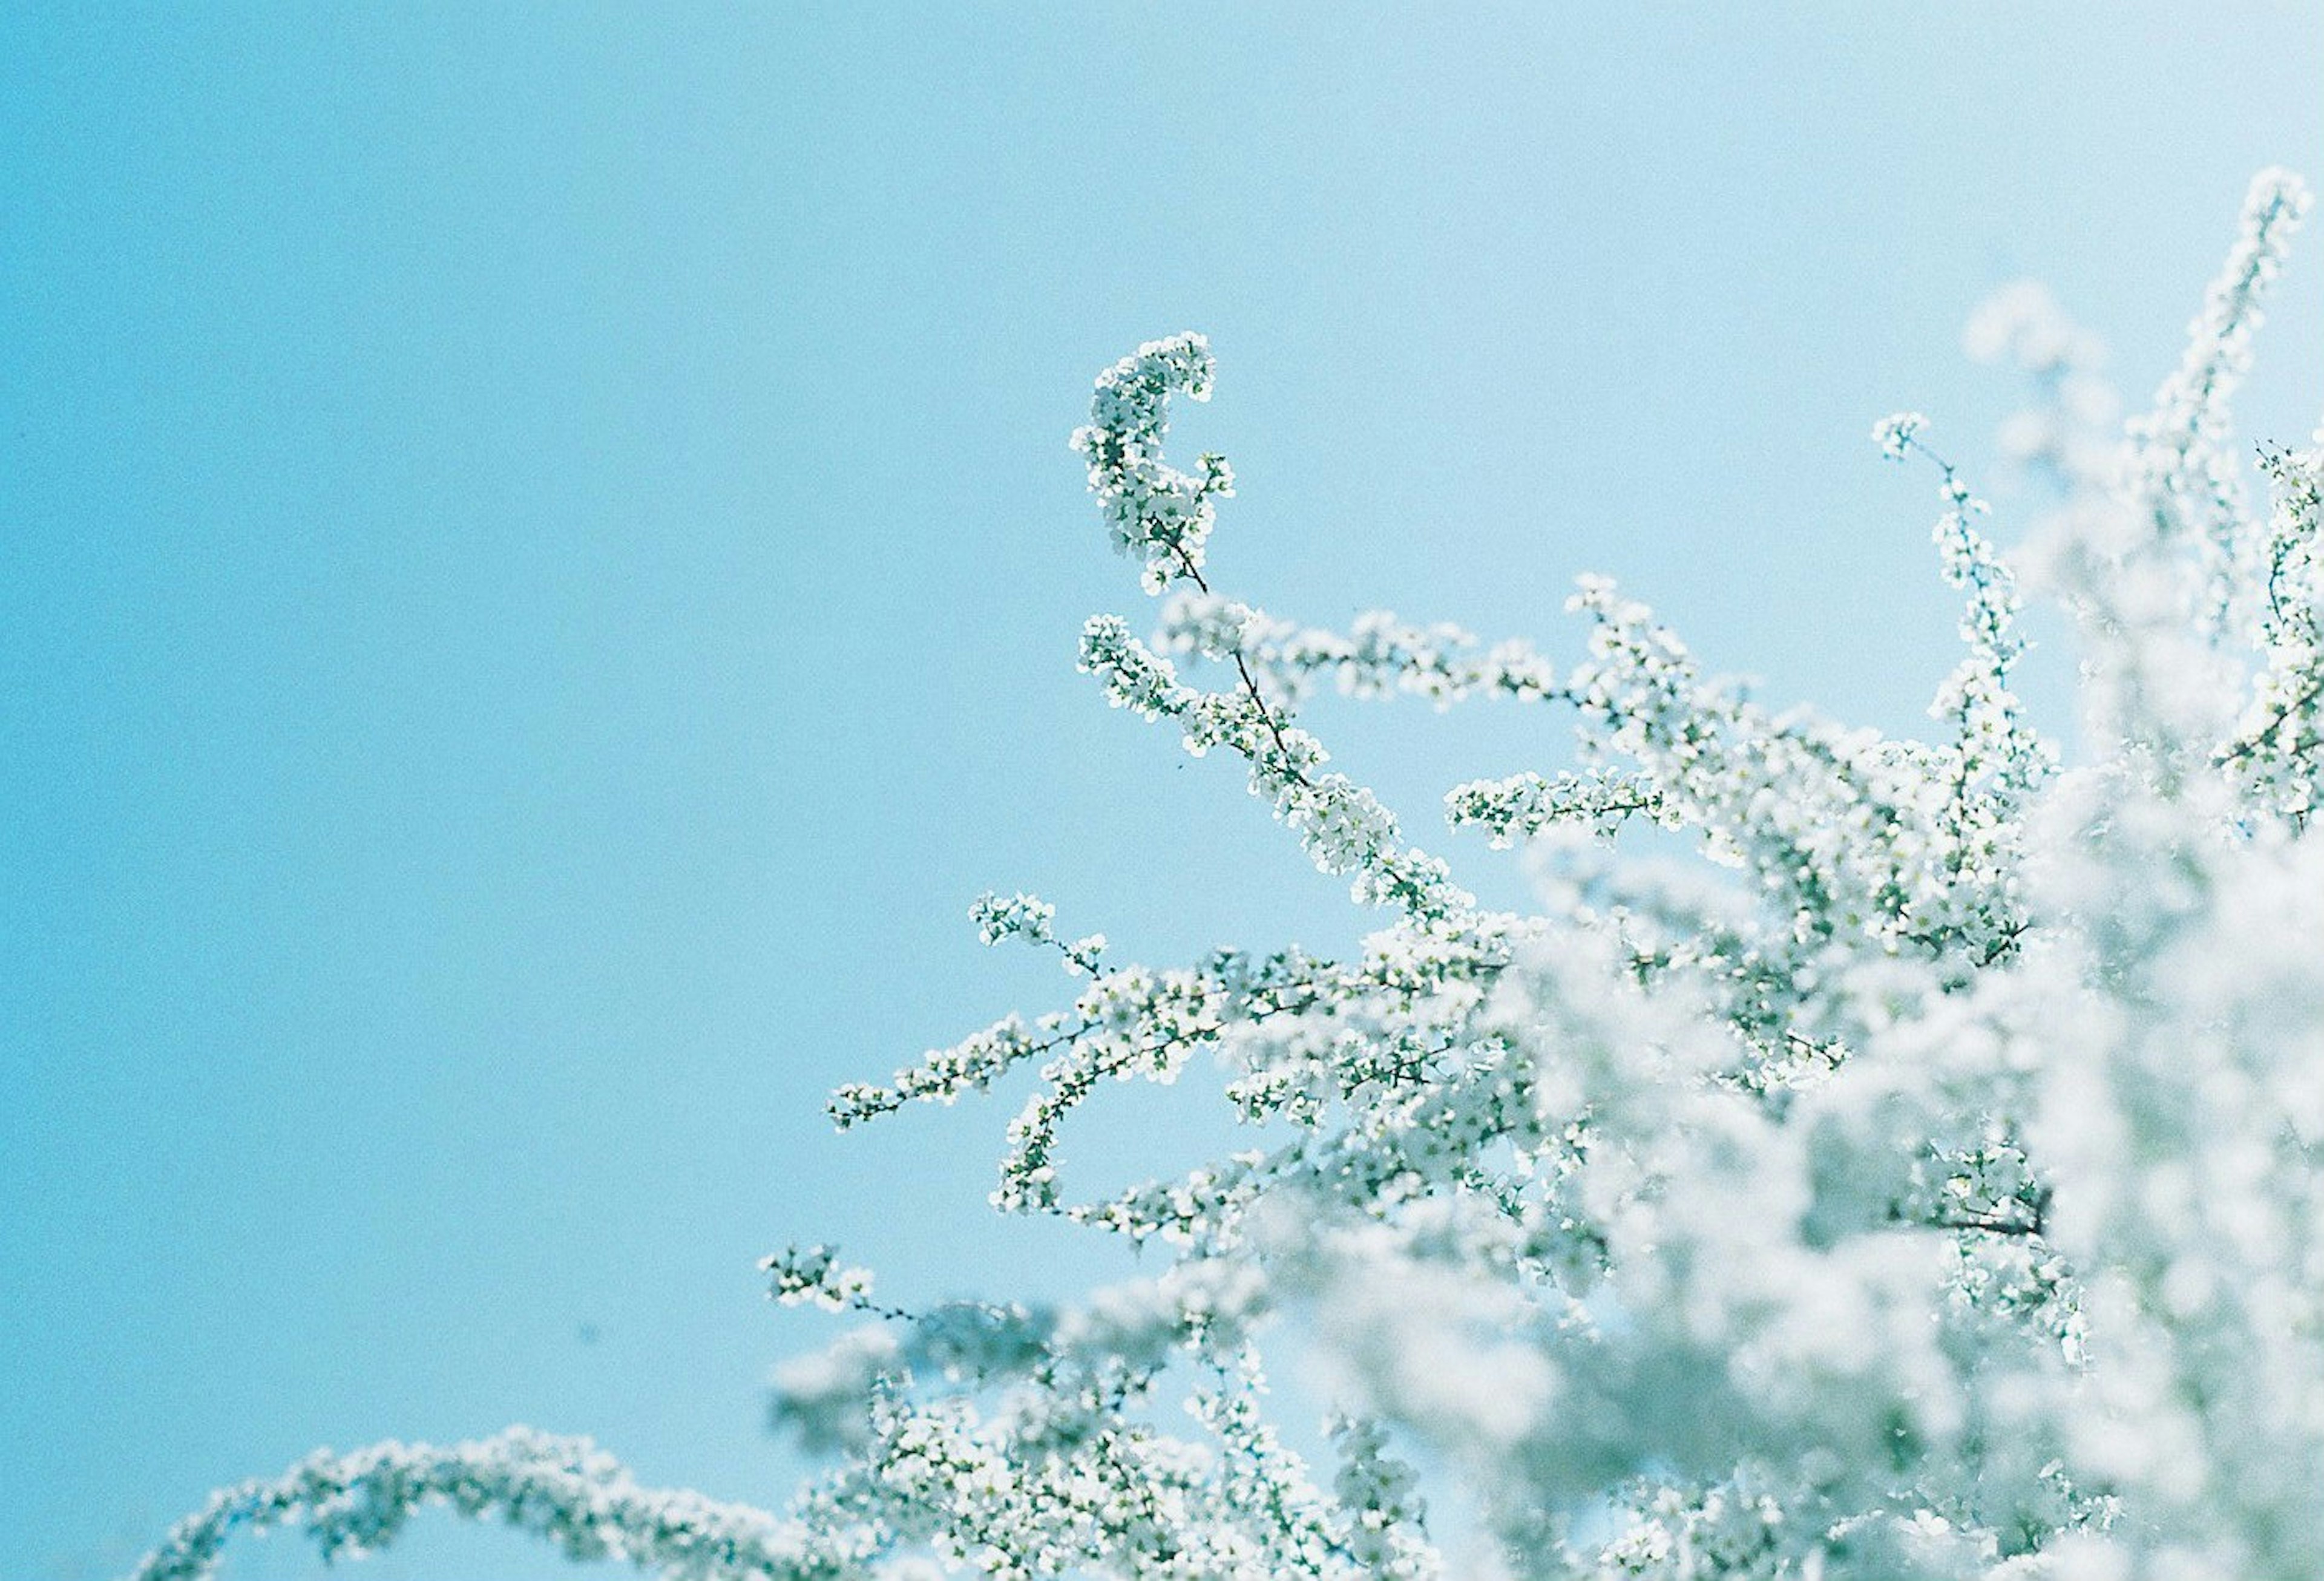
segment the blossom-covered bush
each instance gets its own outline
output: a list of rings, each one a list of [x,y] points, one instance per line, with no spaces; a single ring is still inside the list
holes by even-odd
[[[1378,614],[1341,633],[1300,628],[1216,592],[1205,554],[1232,474],[1215,455],[1180,471],[1162,448],[1172,400],[1210,395],[1212,353],[1192,334],[1148,345],[1104,372],[1077,446],[1111,533],[1164,602],[1153,640],[1110,614],[1087,623],[1081,660],[1111,701],[1248,764],[1250,787],[1380,924],[1351,958],[1230,950],[1177,968],[1120,962],[1026,894],[977,903],[982,936],[1054,951],[1081,988],[1065,1007],[1003,1021],[831,1103],[843,1127],[1036,1069],[1038,1089],[1012,1126],[994,1202],[1161,1248],[1158,1272],[1069,1305],[881,1306],[868,1275],[817,1246],[768,1259],[775,1296],[863,1314],[864,1327],[778,1375],[774,1417],[830,1467],[781,1517],[640,1487],[590,1445],[520,1431],[451,1449],[388,1445],[221,1493],[145,1561],[139,1581],[202,1576],[233,1529],[303,1521],[332,1553],[377,1545],[429,1500],[514,1521],[563,1548],[691,1576],[1564,1577],[2311,1578],[2324,1574],[2324,844],[2311,825],[2324,791],[2324,442],[2261,455],[2271,501],[2254,506],[2227,421],[2264,295],[2309,199],[2290,175],[2257,179],[2236,244],[2153,409],[2120,428],[2091,344],[2034,287],[2005,291],[1971,325],[1972,350],[2020,366],[2038,393],[2004,445],[2054,478],[2061,504],[2007,556],[1985,536],[1986,508],[1913,413],[1877,425],[1886,455],[1934,473],[1940,572],[1961,593],[1963,657],[1935,695],[1932,740],[1895,740],[1750,703],[1611,584],[1586,578],[1570,604],[1589,633],[1578,663]],[[1558,706],[1578,720],[1580,769],[1455,786],[1450,820],[1535,849],[1542,902],[1529,915],[1486,909],[1296,722],[1300,699],[1327,683],[1352,694]],[[1102,1081],[1167,1079],[1198,1057],[1223,1062],[1229,1098],[1261,1144],[1111,1198],[1078,1195],[1060,1166],[1060,1128]],[[2082,741],[2070,758],[2030,726],[2011,687],[2022,579],[2071,614],[2082,652]],[[1261,1356],[1293,1344],[1320,1362],[1333,1400],[1323,1458],[1295,1451],[1269,1416]],[[1462,1516],[1431,1526],[1427,1494],[1457,1485]]]

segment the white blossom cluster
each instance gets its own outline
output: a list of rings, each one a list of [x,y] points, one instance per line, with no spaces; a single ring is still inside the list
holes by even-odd
[[[1054,945],[1060,952],[1067,970],[1076,975],[1094,975],[1100,969],[1106,941],[1101,933],[1068,942],[1057,939],[1053,930],[1055,908],[1036,896],[1021,893],[1004,897],[991,892],[980,896],[971,910],[982,942],[992,945],[1010,938],[1019,938],[1032,943]]]
[[[787,1305],[811,1305],[831,1311],[869,1308],[873,1279],[868,1271],[841,1263],[833,1248],[817,1245],[790,1248],[761,1260],[761,1271],[769,1274],[770,1297]]]
[[[1157,643],[1166,652],[1240,658],[1278,703],[1297,703],[1328,675],[1347,695],[1377,700],[1399,693],[1425,697],[1444,708],[1477,694],[1533,701],[1562,701],[1553,669],[1526,640],[1512,639],[1487,648],[1458,626],[1442,623],[1425,628],[1402,623],[1386,611],[1360,615],[1347,634],[1295,625],[1207,593],[1179,593],[1165,602]]]
[[[1089,425],[1074,432],[1072,445],[1089,457],[1090,481],[1119,547],[1145,560],[1144,584],[1153,592],[1181,577],[1198,579],[1215,513],[1214,499],[1232,494],[1232,474],[1222,455],[1203,455],[1198,476],[1169,467],[1161,457],[1168,400],[1174,392],[1199,401],[1210,398],[1214,365],[1206,338],[1188,333],[1146,345],[1100,376]]]
[[[205,1576],[231,1529],[304,1521],[331,1552],[376,1544],[425,1502],[512,1519],[573,1552],[700,1576],[1481,1577],[1492,1581],[2316,1581],[2324,1556],[2324,839],[2310,828],[2324,785],[2324,441],[2264,455],[2273,509],[2255,514],[2229,446],[2227,403],[2306,191],[2276,171],[2255,183],[2237,242],[2156,405],[2099,454],[2094,344],[2025,287],[1980,311],[1972,345],[2034,375],[2037,404],[2006,446],[2061,490],[2019,556],[1985,536],[1990,511],[1909,412],[1874,430],[1884,454],[1937,471],[1939,573],[1963,595],[1962,659],[1935,692],[1932,740],[1895,740],[1752,702],[1609,582],[1582,582],[1582,653],[1559,677],[1526,647],[1372,616],[1344,636],[1304,629],[1212,591],[1204,556],[1227,469],[1172,470],[1160,450],[1171,396],[1207,396],[1213,364],[1200,336],[1154,342],[1103,374],[1079,447],[1112,534],[1168,599],[1152,645],[1113,615],[1089,621],[1080,656],[1111,703],[1243,761],[1252,790],[1384,923],[1347,958],[1226,950],[1185,968],[1114,962],[1099,935],[1066,942],[1036,896],[986,895],[972,913],[981,936],[1056,949],[1082,982],[1067,1008],[1004,1020],[831,1103],[842,1126],[1031,1076],[993,1200],[1157,1248],[1149,1275],[1064,1305],[875,1306],[868,1276],[817,1245],[768,1259],[771,1294],[872,1320],[776,1375],[773,1420],[829,1465],[782,1520],[641,1490],[587,1448],[521,1434],[447,1452],[389,1446],[224,1493],[148,1560],[139,1581]],[[1540,905],[1526,915],[1485,910],[1292,715],[1324,678],[1359,697],[1504,695],[1574,711],[1581,768],[1457,786],[1450,821],[1532,847]],[[1106,1080],[1171,1080],[1196,1056],[1218,1060],[1253,1145],[1107,1197],[1067,1190],[1066,1120]],[[2021,578],[2074,614],[2086,656],[2082,750],[2070,763],[2032,726],[2014,693]],[[1296,1347],[1333,1411],[1311,1457],[1270,1411],[1265,1356]]]
[[[586,1439],[554,1438],[519,1427],[488,1439],[448,1447],[386,1443],[345,1456],[319,1451],[280,1477],[221,1490],[140,1566],[136,1581],[191,1581],[212,1574],[226,1539],[237,1529],[256,1531],[295,1520],[309,1530],[326,1558],[358,1558],[392,1541],[413,1512],[440,1503],[471,1518],[491,1515],[543,1539],[573,1560],[620,1559],[687,1581],[741,1581],[744,1577],[804,1581],[874,1574],[864,1553],[849,1551],[797,1521],[780,1521],[751,1507],[715,1503],[689,1491],[645,1489],[612,1457]]]
[[[1586,824],[1610,838],[1624,819],[1633,814],[1658,816],[1664,804],[1652,780],[1646,776],[1601,768],[1588,774],[1563,773],[1548,777],[1529,771],[1498,781],[1475,781],[1456,787],[1446,795],[1446,819],[1455,826],[1476,826],[1489,831],[1494,848],[1502,849],[1562,823]]]

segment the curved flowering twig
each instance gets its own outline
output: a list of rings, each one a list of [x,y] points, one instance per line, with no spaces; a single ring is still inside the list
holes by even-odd
[[[220,1491],[143,1560],[132,1581],[206,1581],[231,1533],[298,1523],[307,1529],[327,1558],[361,1554],[391,1541],[411,1514],[428,1504],[444,1504],[470,1518],[496,1517],[538,1536],[574,1560],[616,1558],[686,1581],[845,1581],[875,1574],[828,1538],[748,1506],[715,1503],[691,1491],[643,1488],[612,1457],[587,1440],[513,1428],[490,1439],[446,1447],[390,1442],[345,1455],[320,1451],[273,1480],[256,1480]]]

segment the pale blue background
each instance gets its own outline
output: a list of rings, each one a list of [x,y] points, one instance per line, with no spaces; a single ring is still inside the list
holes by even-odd
[[[1036,960],[979,951],[963,914],[980,887],[1032,886],[1131,954],[1174,961],[1218,942],[1345,943],[1360,923],[1217,763],[1105,709],[1070,660],[1084,613],[1140,605],[1130,565],[1108,556],[1065,441],[1095,371],[1147,336],[1202,326],[1222,355],[1222,393],[1189,438],[1231,454],[1245,483],[1215,545],[1219,582],[1291,613],[1334,622],[1371,603],[1563,641],[1557,605],[1576,570],[1613,572],[1681,622],[1710,660],[1860,720],[1908,730],[1950,656],[1951,606],[1929,571],[1930,480],[1883,468],[1864,436],[1875,417],[1914,405],[1972,462],[2011,391],[1957,356],[1965,310],[2020,272],[2052,278],[2142,392],[2169,366],[2253,169],[2280,160],[2324,175],[2324,15],[2313,5],[2133,5],[480,7],[10,6],[0,37],[0,1574],[60,1580],[112,1575],[214,1483],[381,1435],[465,1436],[514,1420],[596,1433],[650,1478],[779,1499],[791,1474],[759,1427],[767,1365],[827,1330],[763,1303],[752,1260],[788,1238],[833,1239],[882,1267],[897,1297],[1063,1289],[1111,1264],[1058,1234],[993,1221],[982,1201],[1016,1092],[835,1140],[822,1093],[1066,987]],[[1424,831],[1446,784],[1554,759],[1549,715],[1369,713],[1327,703],[1314,719]],[[2324,261],[2290,282],[2249,407],[2256,434],[2299,440],[2317,418]],[[1068,1155],[1086,1183],[1188,1157],[1200,1097],[1122,1093]],[[547,1562],[436,1521],[374,1576],[533,1575]],[[303,1548],[243,1549],[230,1574],[308,1575]],[[1441,841],[1499,894],[1513,887],[1478,841]]]

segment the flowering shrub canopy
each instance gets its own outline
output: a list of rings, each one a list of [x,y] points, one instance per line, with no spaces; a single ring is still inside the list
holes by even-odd
[[[2053,476],[2061,505],[2006,557],[1986,537],[1987,509],[1910,413],[1877,426],[1881,450],[1937,477],[1939,570],[1962,597],[1962,659],[1936,692],[1932,740],[1892,740],[1749,702],[1610,583],[1586,577],[1569,606],[1589,628],[1578,664],[1379,613],[1341,633],[1300,628],[1214,591],[1206,550],[1232,473],[1213,455],[1182,472],[1164,458],[1171,400],[1211,394],[1212,352],[1193,334],[1148,344],[1103,373],[1077,447],[1111,534],[1164,602],[1152,641],[1111,614],[1087,623],[1080,659],[1110,701],[1247,764],[1251,789],[1379,923],[1352,958],[1229,951],[1179,968],[1120,962],[1027,894],[977,902],[982,937],[1054,951],[1081,987],[1066,1007],[1001,1022],[831,1103],[843,1127],[1037,1068],[1038,1089],[1012,1125],[993,1202],[1167,1248],[1159,1272],[1069,1305],[881,1306],[868,1274],[817,1246],[767,1260],[776,1297],[864,1314],[866,1326],[778,1374],[774,1418],[830,1466],[782,1517],[641,1488],[589,1445],[519,1431],[452,1449],[388,1445],[223,1492],[146,1559],[138,1581],[192,1581],[235,1528],[303,1521],[331,1554],[377,1545],[429,1500],[536,1530],[565,1550],[700,1577],[1290,1577],[2314,1578],[2324,1541],[2324,847],[2312,825],[2324,789],[2324,446],[2263,452],[2265,507],[2248,500],[2227,409],[2306,192],[2272,171],[2255,182],[2233,250],[2153,409],[2120,427],[2091,343],[2034,287],[2004,291],[1971,324],[1971,349],[2030,373],[2039,398],[2004,433],[2011,455]],[[1579,721],[1580,770],[1456,786],[1449,819],[1535,848],[1542,904],[1531,915],[1487,910],[1296,722],[1296,705],[1325,683],[1355,695],[1559,705]],[[1102,1081],[1169,1079],[1197,1056],[1224,1062],[1230,1101],[1266,1144],[1111,1198],[1077,1195],[1059,1160],[1062,1127]],[[2027,722],[2012,687],[2022,579],[2071,614],[2082,650],[2082,747],[2070,764]],[[1288,1448],[1266,1412],[1262,1352],[1291,1337],[1323,1360],[1334,1401],[1325,1466]],[[1458,1480],[1475,1515],[1432,1530],[1424,1491]]]

